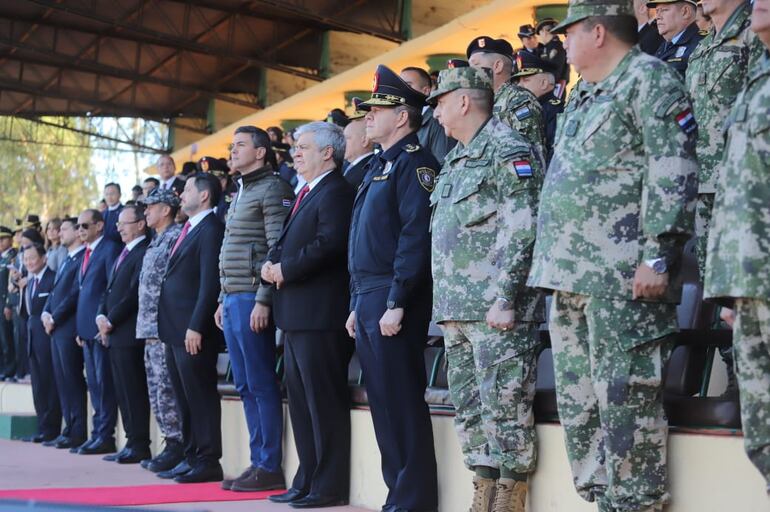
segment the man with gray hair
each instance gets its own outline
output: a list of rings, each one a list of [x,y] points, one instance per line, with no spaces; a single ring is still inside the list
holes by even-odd
[[[282,468],[282,403],[276,375],[275,328],[271,315],[272,293],[271,286],[259,283],[260,269],[270,248],[275,244],[292,204],[293,194],[291,188],[274,170],[275,159],[267,132],[252,126],[242,126],[235,130],[230,160],[240,173],[237,195],[228,212],[219,261],[221,291],[215,317],[216,325],[224,331],[235,385],[242,399],[250,440],[250,465],[237,479],[227,479],[222,482],[223,489],[244,492],[285,488]]]
[[[339,171],[345,151],[345,139],[341,128],[326,122],[312,122],[297,129],[294,161],[298,174],[307,182],[300,192],[277,240],[269,252],[261,273],[263,281],[274,285],[274,316],[276,324],[283,332],[285,369],[289,408],[299,460],[299,467],[291,487],[286,493],[271,497],[271,502],[290,503],[293,508],[314,508],[347,504],[348,500],[350,464],[350,426],[347,369],[353,347],[344,330],[349,301],[346,255],[354,191]]]

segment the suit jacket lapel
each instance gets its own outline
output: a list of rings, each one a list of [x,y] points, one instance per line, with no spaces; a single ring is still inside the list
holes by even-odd
[[[195,227],[190,229],[185,238],[181,243],[174,255],[170,258],[166,274],[173,268],[184,253],[188,250],[193,240],[194,240],[210,221],[210,217],[216,217],[213,211],[205,216]]]
[[[300,213],[329,181],[333,179],[333,174],[338,171],[335,170],[327,176],[311,190],[306,195],[302,200],[298,207],[296,212],[292,215],[290,214],[285,220],[284,226],[280,236],[279,235],[279,240],[283,238],[284,235],[293,221]]]

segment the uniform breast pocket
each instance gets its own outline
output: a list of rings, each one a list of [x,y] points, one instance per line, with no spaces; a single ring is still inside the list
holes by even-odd
[[[770,113],[766,112],[762,115],[757,115],[752,118],[748,125],[748,130],[750,143],[754,148],[760,157],[760,162],[766,162],[770,161]]]
[[[592,160],[586,164],[598,171],[620,171],[626,168],[624,162],[628,161],[628,156],[643,143],[637,130],[629,129],[630,123],[625,122],[622,116],[611,106],[607,105],[589,119],[585,120],[586,125],[581,135],[582,145],[585,150],[584,155]]]
[[[733,99],[741,89],[743,84],[743,77],[747,63],[747,56],[742,47],[736,46],[725,46],[716,51],[712,62],[717,65],[711,68],[711,72],[706,75],[707,89],[710,93],[718,94],[726,99]]]
[[[471,176],[457,184],[457,190],[453,198],[453,209],[456,213],[460,224],[466,227],[478,226],[493,217],[497,210],[498,205],[493,193],[492,187],[484,187],[485,175],[479,173],[479,176]]]

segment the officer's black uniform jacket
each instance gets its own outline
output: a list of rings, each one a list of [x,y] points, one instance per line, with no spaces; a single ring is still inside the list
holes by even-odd
[[[692,22],[685,30],[676,43],[671,43],[664,40],[656,52],[654,56],[671,65],[675,69],[684,77],[690,56],[704,36],[700,31],[696,24]]]
[[[371,160],[363,182],[355,196],[351,225],[348,254],[348,264],[351,277],[351,310],[355,309],[358,294],[390,286],[388,302],[393,307],[405,307],[415,289],[430,285],[430,236],[429,231],[430,215],[429,196],[433,188],[439,165],[430,152],[420,147],[417,134],[411,133],[385,151],[379,152]]]

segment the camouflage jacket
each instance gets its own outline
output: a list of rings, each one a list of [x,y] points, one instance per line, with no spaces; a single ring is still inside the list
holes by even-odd
[[[136,331],[136,339],[158,338],[158,304],[163,277],[165,274],[170,252],[183,227],[177,224],[172,224],[163,232],[155,235],[146,250],[139,279],[138,300],[138,309]]]
[[[545,138],[545,128],[542,108],[536,97],[529,91],[509,81],[505,83],[495,92],[493,113],[506,124],[521,135],[538,149],[540,156],[544,158]]]
[[[721,161],[724,148],[722,133],[723,126],[736,97],[745,84],[751,62],[756,62],[761,54],[763,46],[754,33],[749,29],[751,6],[747,1],[732,14],[718,35],[712,28],[708,35],[702,40],[691,55],[686,73],[686,85],[692,99],[694,112],[699,127],[696,151],[699,165],[699,193],[716,193],[718,181],[718,168]]]
[[[766,53],[764,57],[753,70],[745,90],[740,93],[727,122],[727,142],[720,175],[720,187],[716,197],[713,226],[709,236],[705,277],[705,297],[737,297],[770,300],[770,215],[768,211],[770,199],[770,54]]]
[[[693,232],[698,167],[693,153],[697,127],[692,116],[690,103],[678,74],[673,68],[633,47],[608,77],[594,85],[582,81],[574,92],[557,129],[555,152],[547,173],[541,196],[537,236],[529,285],[599,297],[632,300],[634,272],[643,261],[663,257],[668,262],[670,283],[664,302],[680,301],[681,287],[678,265],[683,245]]]
[[[434,307],[434,321],[483,321],[487,311],[497,297],[505,298],[514,304],[517,321],[543,321],[542,293],[526,286],[526,278],[529,271],[534,243],[537,202],[542,182],[542,171],[528,142],[496,117],[491,117],[466,147],[460,143],[448,154],[430,199],[434,209],[431,218]]]
[[[13,264],[15,257],[16,259],[17,251],[14,247],[8,249],[5,255],[0,254],[0,310],[6,306],[9,294],[8,289],[9,285],[10,272],[6,266]]]

